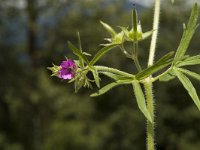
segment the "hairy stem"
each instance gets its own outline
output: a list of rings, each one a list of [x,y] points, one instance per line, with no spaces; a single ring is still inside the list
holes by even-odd
[[[151,78],[151,76],[146,79],[146,84],[145,82],[144,87],[146,91],[147,108],[151,115],[153,121],[152,122],[152,123],[147,120],[147,150],[155,150],[154,130],[154,105],[153,92],[153,88]],[[155,0],[154,13],[153,27],[154,33],[153,31],[150,47],[149,58],[148,62],[148,66],[152,66],[154,62],[154,59],[156,47],[157,38],[159,25],[160,9],[160,0]]]
[[[150,80],[148,81],[144,84],[144,87],[146,91],[146,92],[147,108],[150,114],[152,119],[152,124],[151,122],[147,120],[147,150],[155,150],[154,133],[154,107],[153,92],[152,82]],[[149,77],[147,80],[150,79]]]
[[[154,14],[153,29],[154,32],[153,32],[151,41],[150,50],[148,63],[148,67],[149,66],[153,65],[154,61],[154,59],[156,47],[157,38],[159,25],[160,9],[160,0],[155,0],[155,5]]]

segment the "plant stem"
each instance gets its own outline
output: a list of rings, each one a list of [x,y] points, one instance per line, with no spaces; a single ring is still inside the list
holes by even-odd
[[[152,119],[152,123],[147,120],[147,150],[155,150],[154,129],[154,107],[153,90],[153,85],[151,80],[151,76],[150,75],[147,79],[146,77],[146,82],[144,83],[144,87],[146,91],[147,108],[151,115]],[[154,33],[153,31],[150,47],[150,51],[149,55],[148,66],[152,66],[154,62],[154,59],[156,47],[157,38],[159,25],[160,9],[160,0],[155,0],[154,12],[153,29]]]
[[[128,53],[124,47],[123,43],[119,46],[120,48],[127,58],[131,58],[132,60],[132,58],[131,54]]]
[[[154,32],[153,32],[151,41],[150,50],[148,63],[148,67],[149,66],[153,65],[154,61],[154,59],[156,47],[157,38],[159,25],[160,9],[160,0],[155,0],[154,13],[153,29]]]
[[[173,69],[171,67],[166,70],[166,71],[159,75],[153,78],[151,78],[151,82],[155,82],[156,81],[160,78],[168,73]]]
[[[147,108],[150,114],[152,119],[152,124],[151,122],[147,120],[147,150],[155,150],[154,137],[154,107],[153,92],[152,82],[150,80],[148,81],[144,84],[144,87],[146,91],[146,96]],[[149,77],[148,79],[150,79]]]
[[[133,59],[137,69],[139,72],[142,70],[140,64],[139,65],[138,54],[138,42],[134,42],[133,44],[134,48]]]

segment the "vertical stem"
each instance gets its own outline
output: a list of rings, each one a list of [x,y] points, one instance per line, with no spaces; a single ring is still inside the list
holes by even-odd
[[[155,53],[157,38],[159,25],[160,9],[160,0],[155,0],[154,16],[153,28],[154,32],[153,32],[151,41],[150,50],[149,56],[148,65],[149,66],[153,65]]]
[[[147,108],[150,114],[152,119],[152,123],[147,120],[147,150],[155,150],[154,133],[154,106],[153,93],[153,89],[151,81],[150,80],[148,81],[144,84],[144,87],[146,91],[146,92]],[[150,79],[149,77],[148,79]]]
[[[147,150],[155,150],[154,131],[154,105],[153,92],[153,88],[151,78],[151,76],[149,76],[146,80],[146,84],[145,82],[144,87],[146,91],[147,108],[151,115],[153,121],[152,122],[152,123],[147,120]],[[157,38],[159,25],[160,9],[160,0],[155,0],[154,13],[153,28],[154,32],[153,32],[151,41],[150,50],[149,56],[148,65],[149,66],[153,65],[154,61],[154,59],[156,47]]]

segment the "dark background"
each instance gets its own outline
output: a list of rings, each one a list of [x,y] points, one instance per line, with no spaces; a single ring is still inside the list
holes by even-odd
[[[117,26],[121,25],[126,26],[131,26],[131,10],[132,4],[128,1],[120,0],[22,0],[22,3],[16,0],[0,0],[0,150],[145,150],[145,146],[146,124],[145,119],[137,106],[132,89],[128,86],[122,86],[114,89],[108,93],[97,98],[90,98],[89,95],[97,90],[81,89],[78,94],[75,94],[73,84],[69,84],[54,77],[50,77],[51,72],[45,69],[53,63],[58,64],[67,56],[71,58],[75,58],[71,51],[67,48],[67,41],[70,41],[77,45],[77,32],[80,31],[83,48],[87,52],[95,54],[99,48],[99,43],[104,43],[103,38],[108,36],[98,21],[102,20],[113,26],[119,31]],[[179,82],[175,79],[167,83],[156,83],[154,87],[156,115],[156,144],[158,150],[200,150],[200,114],[193,102]],[[182,23],[187,22],[191,7],[184,5],[186,3],[182,0],[173,5],[168,1],[163,2],[161,16],[159,37],[156,55],[156,60],[168,52],[177,48],[183,30]],[[116,49],[102,58],[98,64],[107,65],[118,68],[125,71],[134,72],[135,69],[132,61],[123,57],[121,51]],[[144,31],[150,30],[152,25],[153,8],[146,8],[137,4],[138,12]],[[150,41],[151,40],[147,39],[139,45],[139,58],[143,67],[146,67]],[[200,35],[200,30],[198,29],[193,39],[190,47],[188,53],[192,55],[199,53],[200,49],[199,43]],[[200,84],[192,79],[199,95]],[[102,77],[101,86],[108,82],[106,78]],[[199,67],[194,67],[190,69],[200,73]]]

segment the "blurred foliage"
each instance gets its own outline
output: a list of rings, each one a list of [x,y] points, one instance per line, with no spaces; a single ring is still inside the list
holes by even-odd
[[[133,98],[133,93],[130,87],[125,86],[114,89],[109,93],[104,96],[96,98],[89,98],[89,91],[83,89],[77,94],[74,93],[73,86],[50,76],[50,72],[47,71],[46,67],[51,66],[52,62],[57,64],[66,56],[74,58],[71,51],[67,48],[66,44],[68,40],[77,43],[77,36],[76,32],[79,31],[81,35],[82,44],[85,51],[95,54],[99,46],[106,34],[104,30],[100,25],[99,20],[107,22],[113,26],[118,25],[128,26],[131,22],[131,3],[124,0],[111,0],[107,1],[103,0],[94,1],[90,0],[78,0],[74,1],[66,0],[52,0],[36,1],[26,0],[24,4],[28,4],[32,7],[21,6],[18,1],[8,0],[0,0],[0,67],[1,71],[0,86],[0,149],[5,150],[107,150],[145,150],[145,119],[139,111]],[[168,83],[160,84],[155,84],[155,92],[157,113],[156,114],[157,125],[156,134],[157,146],[159,150],[200,150],[200,116],[198,110],[182,87],[178,81],[174,80]],[[161,24],[157,52],[156,59],[170,51],[175,50],[179,42],[182,32],[182,23],[187,20],[189,9],[179,3],[173,5],[169,2],[164,2],[161,17]],[[125,59],[120,51],[116,49],[115,53],[109,54],[102,59],[101,64],[108,64],[132,72],[135,70],[130,60]],[[152,9],[138,6],[139,14],[143,28],[147,30],[151,29],[152,21]],[[149,40],[147,40],[139,46],[140,50],[139,55],[142,62],[142,67],[146,66],[146,60],[148,53]],[[190,53],[195,54],[199,53],[199,43],[200,35],[198,30],[190,47]],[[200,84],[193,82],[197,89],[200,89]],[[196,70],[200,72],[200,68],[191,68]]]

